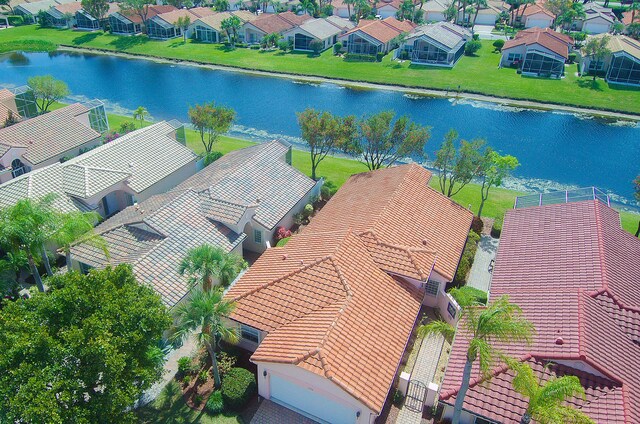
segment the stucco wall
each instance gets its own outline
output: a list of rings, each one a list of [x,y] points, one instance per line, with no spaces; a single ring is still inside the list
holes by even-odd
[[[165,193],[172,189],[177,185],[193,175],[197,172],[197,160],[193,160],[156,183],[141,192],[136,194],[135,197],[138,202],[142,202],[152,196],[158,194]]]

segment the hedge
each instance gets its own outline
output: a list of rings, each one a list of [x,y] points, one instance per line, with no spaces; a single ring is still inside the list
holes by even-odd
[[[225,408],[236,411],[241,409],[246,405],[257,390],[257,385],[255,377],[249,370],[242,368],[232,368],[224,377],[222,383],[221,392]]]
[[[495,238],[500,238],[503,224],[503,219],[501,218],[496,218],[492,226],[491,231],[491,236]]]
[[[466,282],[466,278],[471,268],[474,261],[478,243],[480,239],[479,235],[473,231],[470,231],[459,265],[454,278],[454,282],[458,283],[462,283]]]

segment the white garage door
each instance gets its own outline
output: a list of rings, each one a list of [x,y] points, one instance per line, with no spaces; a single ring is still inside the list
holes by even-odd
[[[550,26],[550,20],[548,19],[528,19],[527,22],[527,28],[537,27],[540,28],[546,28]]]
[[[496,15],[492,14],[479,14],[476,19],[475,24],[478,25],[495,25],[496,17]],[[473,16],[471,16],[471,19],[473,19]]]
[[[591,34],[599,34],[608,32],[610,27],[609,24],[592,23],[586,22],[583,27],[583,31],[588,33]]]
[[[310,416],[332,424],[354,423],[356,419],[356,410],[343,405],[327,398],[278,376],[271,374],[270,379],[270,393],[271,399],[286,406],[290,406]]]

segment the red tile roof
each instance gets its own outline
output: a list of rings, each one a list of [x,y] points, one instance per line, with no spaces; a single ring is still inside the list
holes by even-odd
[[[69,13],[74,14],[79,10],[82,8],[81,2],[77,1],[76,1],[61,4],[57,4],[54,8],[61,13]]]
[[[149,5],[147,8],[147,18],[148,20],[160,14],[167,13],[172,11],[179,10],[175,7],[170,5]],[[131,22],[136,23],[142,23],[142,20],[139,15],[134,12],[130,11],[120,11],[119,13],[128,18]]]
[[[389,17],[382,20],[361,20],[356,28],[353,29],[342,35],[341,38],[347,37],[348,35],[359,31],[377,40],[382,43],[386,43],[392,40],[404,32],[410,32],[416,25],[408,21],[400,21],[393,17]]]
[[[538,44],[555,53],[565,58],[568,58],[569,48],[574,43],[572,38],[566,35],[559,33],[548,28],[541,29],[541,28],[534,27],[529,29],[523,30],[517,33],[515,38],[506,41],[504,46],[503,51],[516,46],[524,45],[528,46],[534,44]]]
[[[531,346],[502,345],[498,346],[512,356],[522,360],[551,361],[564,364],[567,368],[564,372],[580,376],[587,393],[586,403],[575,404],[599,423],[621,423],[640,422],[640,297],[640,240],[621,229],[618,213],[597,200],[512,210],[507,212],[492,278],[491,299],[507,293],[522,309],[524,314],[536,327],[537,333]],[[492,381],[482,386],[476,365],[472,372],[472,386],[465,400],[465,410],[506,423],[518,423],[524,408],[522,401],[510,386],[511,376],[503,369],[496,369]],[[459,388],[469,336],[460,331],[454,344],[441,393],[441,401],[452,403]],[[605,387],[606,391],[598,392],[595,387]],[[587,376],[575,368],[582,368]]]
[[[262,14],[256,19],[250,22],[250,24],[267,34],[276,33],[280,33],[300,25],[306,21],[313,18],[308,15],[297,15],[291,12],[283,12],[285,13],[273,14]]]
[[[518,9],[518,13],[525,17],[533,15],[538,13],[542,13],[554,18],[556,17],[541,4],[537,3],[538,4],[529,5],[525,8],[526,7],[522,6]]]

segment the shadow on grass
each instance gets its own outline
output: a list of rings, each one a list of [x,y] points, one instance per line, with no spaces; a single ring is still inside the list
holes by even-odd
[[[169,405],[160,405],[157,401],[140,409],[136,412],[139,422],[147,424],[192,424],[204,422],[216,422],[218,418],[237,418],[237,414],[231,413],[225,413],[215,416],[211,416],[204,411],[197,411],[190,408],[184,401],[182,396]]]
[[[168,47],[173,48],[181,47],[182,46],[186,45],[186,41],[184,39],[180,38],[181,39],[176,39],[172,41],[168,44]]]
[[[602,82],[598,80],[594,80],[591,78],[587,79],[578,79],[576,82],[579,87],[596,91],[603,91],[601,84]]]
[[[80,45],[93,41],[101,34],[94,32],[90,33],[87,33],[81,36],[77,37],[72,40],[73,45]]]
[[[452,71],[453,67],[438,66],[427,64],[415,64],[411,63],[408,68],[412,70],[433,70]]]
[[[122,36],[110,42],[109,44],[114,46],[117,50],[127,50],[137,46],[146,44],[149,40],[148,36],[139,35],[134,36]]]

